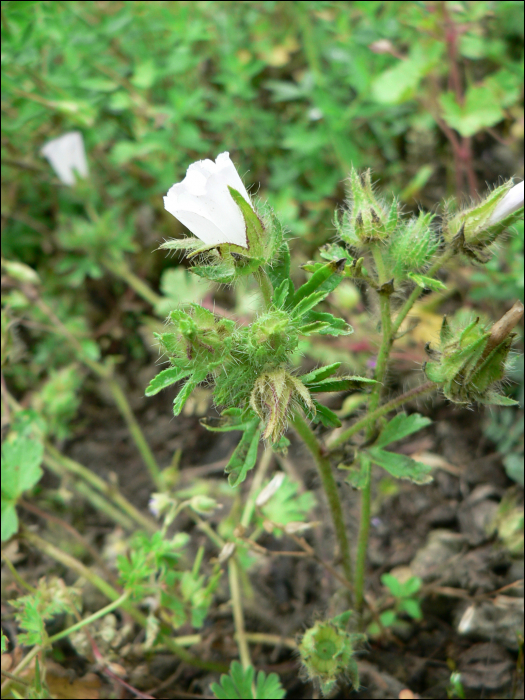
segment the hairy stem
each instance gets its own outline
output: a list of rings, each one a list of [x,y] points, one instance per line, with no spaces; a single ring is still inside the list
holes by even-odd
[[[370,521],[371,482],[372,464],[367,470],[365,485],[361,492],[361,504],[357,551],[356,556],[355,591],[355,607],[358,613],[362,613],[364,588]],[[372,390],[368,405],[369,412],[373,413],[378,407],[382,394],[391,346],[393,341],[392,330],[390,296],[380,292],[380,301],[382,332],[382,338],[377,360],[374,378],[377,382]],[[380,250],[375,257],[380,280],[384,279],[383,265]],[[375,429],[375,420],[371,420],[368,424],[366,430],[367,439],[371,438]]]
[[[412,308],[414,304],[424,291],[420,286],[416,286],[407,299],[396,316],[392,324],[392,337],[394,338],[404,320]],[[455,253],[454,247],[451,247],[445,251],[429,269],[425,274],[425,276],[432,278],[436,272],[448,262]]]
[[[328,503],[342,560],[343,571],[348,582],[353,584],[353,577],[350,551],[337,484],[332,472],[329,460],[322,452],[319,442],[303,417],[297,413],[292,422],[292,426],[308,448],[314,458]]]
[[[365,415],[362,419],[343,431],[328,443],[328,447],[330,451],[334,451],[356,434],[391,411],[420,396],[430,393],[436,389],[437,385],[429,381],[400,395],[389,402],[384,404],[374,411]]]

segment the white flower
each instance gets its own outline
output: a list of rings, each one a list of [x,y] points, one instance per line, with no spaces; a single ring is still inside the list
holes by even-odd
[[[208,159],[196,162],[190,165],[183,181],[172,186],[164,198],[165,208],[182,223],[196,236],[207,245],[215,245],[223,243],[230,243],[247,248],[246,224],[240,209],[232,197],[228,185],[236,190],[253,209],[249,196],[227,152],[218,155],[215,162]]]
[[[495,224],[504,219],[517,210],[524,206],[524,182],[521,182],[513,187],[501,200],[497,205],[491,215],[487,225],[490,226]]]
[[[61,182],[67,185],[74,186],[76,181],[74,171],[79,175],[83,177],[87,177],[89,173],[82,135],[79,131],[69,132],[58,138],[52,140],[45,144],[40,153],[48,160]]]

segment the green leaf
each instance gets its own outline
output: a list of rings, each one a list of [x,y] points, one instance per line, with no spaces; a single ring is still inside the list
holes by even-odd
[[[193,375],[180,390],[173,403],[173,412],[175,416],[179,415],[185,403],[197,385],[205,379],[208,374],[208,369],[196,371]]]
[[[7,540],[18,531],[18,519],[15,506],[15,501],[9,499],[5,499],[2,494],[1,503],[1,541],[3,542]]]
[[[270,700],[274,698],[277,700],[281,700],[286,694],[276,673],[272,673],[267,676],[264,672],[259,671],[257,675],[255,696],[253,693],[252,686],[254,675],[254,670],[253,666],[249,666],[245,671],[242,666],[238,661],[233,661],[228,675],[222,674],[220,680],[220,684],[216,683],[211,684],[211,689],[215,696],[220,700]]]
[[[310,383],[315,383],[325,379],[329,377],[336,372],[342,363],[337,361],[336,363],[318,368],[305,375],[301,376],[300,379],[302,383],[306,385]]]
[[[31,488],[39,481],[44,473],[40,467],[43,456],[43,443],[38,440],[17,436],[12,440],[6,440],[2,445],[2,493],[11,499],[16,499],[25,491]]]
[[[225,471],[228,475],[228,482],[231,487],[234,488],[244,481],[248,473],[255,465],[260,437],[261,431],[259,427],[260,420],[258,418],[252,421],[244,432],[240,442],[235,449],[228,463],[225,468]]]
[[[187,369],[183,369],[176,367],[171,367],[162,371],[153,378],[146,389],[145,394],[147,397],[152,396],[158,393],[162,390],[191,374],[191,370]]]
[[[330,292],[320,291],[312,294],[304,298],[293,308],[292,313],[292,317],[299,318],[305,315],[309,311],[319,304],[328,294]]]
[[[244,671],[239,661],[233,661],[231,665],[229,675],[221,675],[220,681],[221,685],[214,683],[210,687],[219,700],[242,700],[243,698],[250,699],[254,697],[252,691],[252,684],[254,676],[254,669],[251,665]]]
[[[311,335],[315,333],[320,333],[324,330],[328,328],[330,324],[320,321],[316,321],[302,326],[298,329],[300,334],[307,336]]]
[[[426,276],[414,273],[408,273],[408,278],[416,284],[423,289],[429,289],[433,291],[439,291],[447,289],[447,287],[444,283],[439,280],[427,277]]]
[[[245,431],[254,423],[254,414],[251,412],[246,412],[239,408],[234,407],[222,411],[220,418],[212,417],[204,418],[200,420],[201,425],[210,431],[221,432],[227,432],[237,430]]]
[[[347,475],[345,481],[353,488],[361,490],[366,486],[369,476],[371,461],[369,456],[364,452],[360,452],[357,457],[356,461],[359,465],[359,467],[354,466],[355,462],[352,466],[339,465],[339,469],[347,471]]]
[[[402,595],[405,597],[411,597],[417,593],[420,589],[423,582],[421,578],[417,576],[413,576],[403,583],[403,588]]]
[[[320,404],[314,399],[312,400],[316,410],[316,414],[314,420],[316,422],[320,421],[325,427],[329,428],[333,428],[340,427],[342,424],[340,420],[336,414],[324,405]]]
[[[416,432],[429,425],[432,421],[428,418],[416,413],[409,415],[401,413],[397,415],[384,426],[378,439],[374,444],[375,447],[384,447],[409,435]]]
[[[256,690],[256,699],[265,700],[274,700],[272,699],[280,700],[285,697],[286,692],[282,686],[279,676],[275,673],[270,673],[267,677],[263,671],[259,671],[257,675]]]
[[[343,278],[342,274],[344,271],[345,258],[324,264],[321,264],[319,268],[305,284],[298,288],[290,302],[290,306],[295,307],[304,299],[311,295],[322,287],[321,291],[325,291],[326,295],[331,291],[336,288]]]
[[[288,297],[289,291],[289,280],[285,279],[279,286],[275,291],[272,300],[273,303],[276,308],[283,308],[285,304]]]
[[[399,605],[399,609],[405,611],[408,615],[414,619],[422,619],[423,616],[420,605],[418,601],[414,599],[409,598],[400,601]]]
[[[280,487],[262,508],[262,511],[268,519],[280,525],[285,525],[291,522],[305,522],[309,511],[316,505],[316,501],[315,497],[311,491],[306,491],[298,495],[299,484],[285,476],[285,477]],[[283,533],[280,531],[274,531],[274,534],[278,537]]]
[[[388,610],[381,613],[379,617],[383,627],[390,627],[395,624],[397,620],[397,616],[395,610]]]
[[[401,583],[396,577],[388,573],[386,573],[381,576],[381,581],[390,591],[394,597],[399,598],[402,596],[402,592],[403,588]]]
[[[278,261],[269,267],[267,271],[273,286],[275,290],[286,280],[289,286],[289,294],[294,295],[294,289],[293,284],[290,278],[290,253],[288,244],[285,241],[280,248]]]
[[[448,92],[441,95],[440,101],[443,112],[443,117],[447,124],[453,128],[464,137],[469,137],[484,129],[494,126],[501,121],[504,117],[500,102],[494,98],[494,93],[489,86],[483,85],[479,86],[473,85],[468,88],[462,106],[457,102],[454,92]]]
[[[357,376],[344,376],[313,383],[308,383],[308,389],[312,392],[334,392],[358,390],[369,384],[373,384],[377,383],[376,380]]]
[[[383,468],[393,476],[397,478],[407,479],[419,484],[429,483],[433,479],[429,474],[432,468],[405,455],[386,451],[376,447],[368,449],[368,453],[374,463]]]
[[[347,335],[353,333],[353,328],[341,318],[335,318],[332,314],[323,312],[310,311],[306,317],[303,320],[308,323],[312,323],[316,321],[328,324],[326,327],[318,331],[320,335],[334,335],[332,336]]]

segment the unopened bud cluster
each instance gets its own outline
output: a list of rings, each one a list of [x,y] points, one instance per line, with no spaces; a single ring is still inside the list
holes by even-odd
[[[497,324],[492,329],[478,317],[469,322],[464,321],[463,313],[450,321],[445,317],[441,326],[439,350],[428,347],[427,351],[431,359],[424,367],[427,378],[440,385],[446,397],[455,403],[468,404],[475,402],[497,405],[512,405],[517,402],[497,392],[499,382],[504,378],[508,367],[508,357],[515,334],[509,328],[496,337],[494,330]]]

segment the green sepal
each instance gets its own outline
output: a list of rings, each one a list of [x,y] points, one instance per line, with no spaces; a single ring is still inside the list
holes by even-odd
[[[244,431],[251,426],[255,419],[254,414],[250,411],[246,411],[236,407],[232,407],[222,411],[220,417],[209,417],[200,419],[200,424],[208,430],[215,432]]]
[[[184,369],[177,367],[171,367],[162,371],[153,378],[146,389],[145,394],[147,397],[152,396],[158,393],[162,390],[191,374],[191,369]]]
[[[442,346],[453,340],[454,335],[451,327],[446,315],[443,318],[442,325],[440,331],[440,342]]]
[[[325,296],[336,288],[343,278],[344,267],[346,261],[345,257],[325,264],[319,264],[319,268],[315,271],[311,278],[296,291],[289,303],[290,307],[297,307],[301,301],[313,295],[318,290],[326,292]]]
[[[433,422],[428,418],[416,413],[409,415],[405,413],[401,413],[397,415],[384,426],[379,437],[374,443],[374,447],[382,448],[407,436],[414,433],[431,424]]]
[[[180,390],[173,403],[173,412],[175,416],[179,415],[183,407],[190,395],[199,383],[205,380],[208,374],[208,369],[195,371],[193,375]]]
[[[198,266],[190,267],[189,271],[201,277],[220,284],[230,284],[233,282],[235,274],[234,268],[226,265],[220,265],[212,266],[214,265]]]
[[[331,410],[325,406],[321,404],[314,399],[312,399],[313,404],[315,408],[316,412],[314,420],[316,422],[320,422],[327,428],[336,428],[341,426],[342,424],[340,420],[336,414]]]
[[[225,468],[225,471],[228,475],[228,483],[233,488],[237,486],[244,481],[249,471],[255,466],[261,432],[259,418],[255,418],[247,426],[239,443],[235,449],[228,463]]]
[[[493,391],[487,391],[484,396],[476,398],[479,403],[488,405],[509,406],[514,406],[519,405],[519,402],[511,398]]]
[[[181,239],[174,239],[166,241],[158,247],[159,249],[172,250],[190,250],[198,253],[200,248],[208,248],[208,246],[204,246],[202,240],[192,237],[188,237]]]
[[[330,365],[320,367],[314,370],[307,374],[300,377],[300,380],[306,385],[313,382],[318,382],[323,380],[329,377],[335,373],[339,368],[342,363],[341,362],[337,362]]]
[[[408,278],[412,281],[418,286],[423,289],[428,289],[432,291],[439,291],[446,290],[447,286],[439,280],[427,277],[423,275],[412,273],[408,273]]]
[[[431,467],[415,460],[406,455],[390,452],[377,447],[371,447],[367,451],[373,462],[384,469],[396,478],[407,479],[416,483],[423,484],[433,481],[430,475]]]
[[[260,257],[263,250],[263,244],[265,236],[264,226],[250,205],[240,193],[228,184],[228,188],[233,199],[241,211],[246,227],[247,246],[250,257]]]

